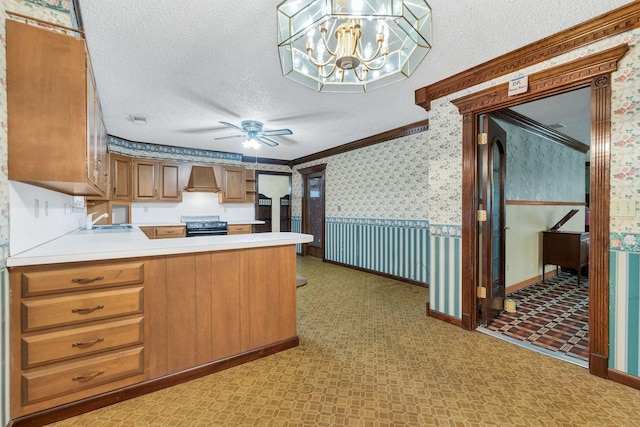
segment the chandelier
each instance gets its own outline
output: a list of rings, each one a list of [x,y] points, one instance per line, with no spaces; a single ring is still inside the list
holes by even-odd
[[[351,93],[366,92],[401,80],[410,76],[431,49],[431,9],[425,0],[285,0],[277,7],[278,23],[278,47],[283,75],[301,84],[318,91]]]

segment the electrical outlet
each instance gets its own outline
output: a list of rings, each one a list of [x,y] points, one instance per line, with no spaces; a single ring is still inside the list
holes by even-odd
[[[615,200],[611,200],[610,213],[611,217],[636,217],[636,203],[634,200],[624,199],[617,199]]]
[[[35,199],[34,204],[34,214],[35,218],[38,218],[39,216],[39,200],[37,199]]]

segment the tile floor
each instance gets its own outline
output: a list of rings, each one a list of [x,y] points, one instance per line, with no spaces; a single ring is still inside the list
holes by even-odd
[[[579,286],[577,282],[577,276],[566,271],[560,274],[512,293],[506,296],[516,301],[516,313],[502,312],[495,320],[488,325],[487,329],[532,345],[586,362],[588,358],[588,279],[583,277]]]

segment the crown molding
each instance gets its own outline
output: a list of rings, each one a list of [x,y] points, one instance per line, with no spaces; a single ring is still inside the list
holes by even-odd
[[[435,83],[415,90],[415,103],[429,112],[431,101],[518,70],[541,62],[595,42],[640,27],[640,2],[635,1],[599,16],[591,20],[545,38]]]
[[[526,93],[516,96],[508,96],[508,82],[506,82],[450,101],[458,108],[465,121],[469,112],[488,112],[533,100],[540,98],[540,94],[543,93],[548,96],[591,85],[591,78],[615,71],[619,62],[629,49],[629,45],[623,44],[607,50],[555,67],[529,75],[529,88]]]
[[[292,160],[289,164],[292,167],[296,165],[305,163],[348,152],[395,139],[426,131],[429,127],[429,120],[427,119],[381,133],[349,143],[345,144]]]
[[[491,116],[500,119],[513,125],[529,131],[536,135],[585,154],[589,150],[589,146],[571,137],[561,133],[556,130],[508,108],[492,112]]]

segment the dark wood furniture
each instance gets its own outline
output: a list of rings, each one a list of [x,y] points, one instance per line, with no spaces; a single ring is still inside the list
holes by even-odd
[[[291,210],[290,195],[287,195],[280,198],[280,232],[291,232]]]
[[[589,265],[589,244],[590,240],[588,232],[552,231],[543,231],[543,244],[542,277],[544,282],[545,266],[548,264],[575,269],[578,277],[578,286],[580,283],[582,268]]]

